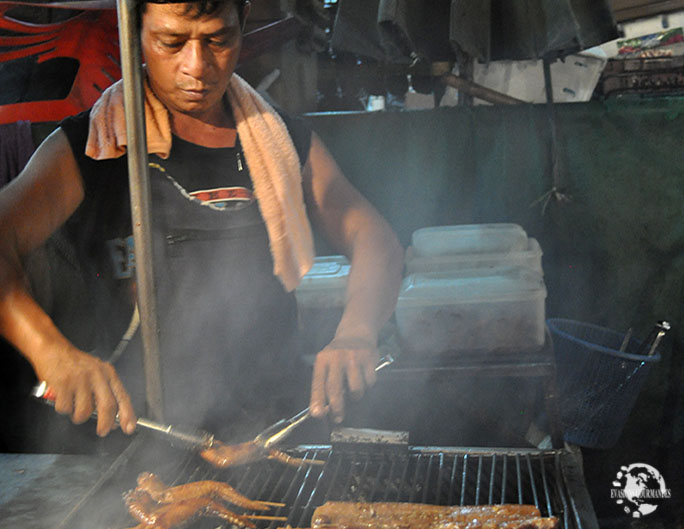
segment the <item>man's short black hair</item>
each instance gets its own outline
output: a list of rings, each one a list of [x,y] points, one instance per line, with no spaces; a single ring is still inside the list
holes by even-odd
[[[148,3],[164,4],[181,3],[189,3],[193,4],[192,15],[196,17],[200,17],[204,15],[211,15],[217,12],[223,6],[227,3],[235,3],[238,9],[239,20],[241,28],[244,27],[245,6],[249,3],[249,0],[136,0],[136,8],[140,25],[142,22],[142,16]]]

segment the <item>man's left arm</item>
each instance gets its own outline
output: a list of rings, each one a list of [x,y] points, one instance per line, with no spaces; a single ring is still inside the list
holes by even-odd
[[[375,209],[348,181],[318,136],[313,134],[309,157],[304,169],[304,190],[311,219],[335,249],[350,258],[351,266],[342,318],[332,341],[317,355],[314,367],[310,406],[313,416],[320,417],[330,413],[334,421],[341,422],[344,416],[345,393],[357,399],[376,381],[375,368],[380,360],[377,345],[379,331],[393,313],[402,277],[404,252],[390,226]]]

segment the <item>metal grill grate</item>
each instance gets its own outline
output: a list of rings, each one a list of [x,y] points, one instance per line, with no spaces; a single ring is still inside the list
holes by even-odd
[[[578,508],[573,496],[587,491],[571,491],[566,475],[572,466],[567,464],[568,452],[561,450],[552,451],[469,449],[423,447],[339,446],[302,447],[301,458],[325,460],[325,466],[303,465],[296,468],[271,463],[216,473],[201,479],[224,479],[252,497],[283,502],[287,506],[274,511],[275,515],[287,517],[287,522],[263,523],[262,527],[274,528],[288,524],[293,527],[308,527],[315,508],[327,501],[402,502],[448,505],[474,505],[512,503],[535,505],[544,516],[557,516],[565,529],[584,528],[583,518],[591,518],[592,513]],[[200,479],[200,475],[189,478]]]
[[[266,461],[225,470],[216,470],[191,453],[172,460],[166,455],[157,459],[166,463],[163,469],[149,458],[149,446],[139,455],[124,463],[125,471],[116,471],[121,476],[105,484],[110,496],[94,493],[83,503],[80,511],[59,527],[93,527],[89,511],[102,510],[103,504],[115,505],[115,515],[108,519],[106,527],[126,527],[130,520],[121,501],[121,493],[134,485],[137,473],[143,470],[157,471],[169,485],[207,479],[227,482],[248,497],[285,504],[268,513],[282,519],[256,521],[259,529],[274,529],[278,527],[309,527],[314,509],[327,501],[428,503],[441,505],[534,504],[544,516],[557,516],[563,529],[594,529],[598,527],[583,479],[578,455],[568,449],[544,451],[519,449],[485,449],[343,444],[339,445],[303,446],[289,452],[292,456],[323,461],[324,465],[308,465],[290,466],[274,461]],[[192,525],[193,529],[216,528],[217,519],[198,521]],[[91,521],[80,525],[78,520]]]

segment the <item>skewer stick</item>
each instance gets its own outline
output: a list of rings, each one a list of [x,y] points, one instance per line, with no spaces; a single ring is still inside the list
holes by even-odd
[[[623,352],[625,351],[630,340],[633,332],[633,329],[630,327],[627,332],[625,336],[619,349],[619,352]]]
[[[285,503],[275,502],[271,502],[267,501],[257,500],[260,503],[268,506],[277,507],[285,507],[286,505]]]
[[[260,520],[281,521],[286,521],[287,517],[283,516],[279,516],[259,515],[248,515],[244,517],[254,520]]]

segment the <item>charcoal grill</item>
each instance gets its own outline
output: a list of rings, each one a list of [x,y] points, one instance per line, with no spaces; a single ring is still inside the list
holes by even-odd
[[[194,454],[158,445],[155,440],[140,435],[119,457],[101,479],[77,504],[73,511],[59,524],[57,528],[123,528],[135,525],[125,510],[121,494],[134,486],[137,473],[146,470],[155,472],[170,485],[205,479],[226,481],[248,497],[285,504],[267,513],[281,518],[277,520],[260,520],[255,523],[261,529],[281,527],[309,527],[314,508],[329,500],[406,502],[448,505],[467,505],[512,503],[537,505],[543,516],[558,516],[562,529],[594,529],[598,526],[584,482],[579,451],[569,447],[553,450],[428,447],[401,445],[344,443],[329,445],[302,445],[287,451],[291,456],[325,462],[321,465],[290,466],[271,460],[225,470],[214,469]],[[191,528],[216,528],[221,522],[213,518],[198,520]]]
[[[55,529],[116,529],[135,526],[122,501],[122,493],[135,487],[137,475],[143,471],[155,472],[167,484],[172,485],[201,480],[225,481],[250,498],[284,504],[267,513],[280,519],[254,521],[259,529],[274,529],[278,527],[309,527],[314,509],[327,501],[424,503],[441,505],[534,504],[544,516],[557,516],[561,529],[598,529],[598,525],[584,480],[580,450],[556,440],[552,449],[409,446],[408,435],[332,435],[333,444],[301,445],[287,450],[290,456],[324,463],[317,465],[304,464],[294,467],[270,459],[231,469],[219,470],[206,463],[196,454],[172,447],[151,434],[140,432],[99,481]],[[470,363],[461,359],[458,364],[416,367],[400,360],[382,377],[394,381],[414,377],[424,371],[431,377],[477,374],[483,376],[536,376],[545,380],[545,404],[551,420],[554,416],[555,370],[548,340],[546,348],[519,357],[515,363],[480,358]],[[190,529],[213,529],[222,524],[216,517],[195,521]],[[552,419],[552,438],[561,438]]]

